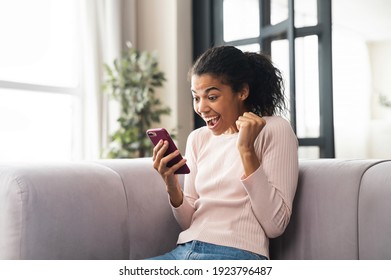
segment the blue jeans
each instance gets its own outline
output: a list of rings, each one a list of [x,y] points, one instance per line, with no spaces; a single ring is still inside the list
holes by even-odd
[[[180,244],[173,250],[163,255],[151,258],[148,260],[267,260],[267,257],[253,253],[248,251],[235,248],[231,247],[216,245],[199,241],[191,241],[191,242]]]

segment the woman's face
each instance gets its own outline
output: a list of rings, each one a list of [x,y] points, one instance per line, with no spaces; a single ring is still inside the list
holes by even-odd
[[[222,83],[221,79],[211,75],[205,74],[199,76],[193,74],[191,81],[191,89],[193,97],[193,106],[196,113],[205,121],[208,128],[216,135],[220,135],[224,133],[235,133],[238,131],[235,123],[239,116],[246,112],[244,101],[248,95],[248,87],[244,87],[242,91],[237,93],[233,92],[230,86]]]

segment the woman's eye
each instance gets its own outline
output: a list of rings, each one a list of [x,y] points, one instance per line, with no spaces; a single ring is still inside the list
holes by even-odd
[[[199,97],[197,97],[193,96],[193,101],[198,102],[199,101]]]
[[[209,100],[214,101],[217,99],[217,96],[209,96],[209,98],[208,96]]]

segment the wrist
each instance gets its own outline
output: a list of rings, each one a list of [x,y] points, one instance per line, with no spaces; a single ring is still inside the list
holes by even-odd
[[[257,155],[254,148],[250,149],[243,149],[238,152],[240,152],[241,160],[243,165],[244,171],[244,176],[245,178],[249,176],[258,169],[261,164],[260,160]]]
[[[176,208],[180,206],[183,202],[183,193],[180,187],[180,186],[176,185],[178,186],[172,188],[168,187],[167,188],[167,193],[168,193],[171,205]]]
[[[250,146],[242,146],[237,148],[239,152],[241,157],[244,158],[248,158],[257,157],[256,154],[256,152],[254,146],[248,147]]]

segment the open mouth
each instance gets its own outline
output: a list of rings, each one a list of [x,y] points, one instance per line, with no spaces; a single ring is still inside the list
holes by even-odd
[[[219,116],[215,116],[215,117],[204,118],[205,122],[207,123],[208,127],[213,128],[218,122],[220,118]]]

